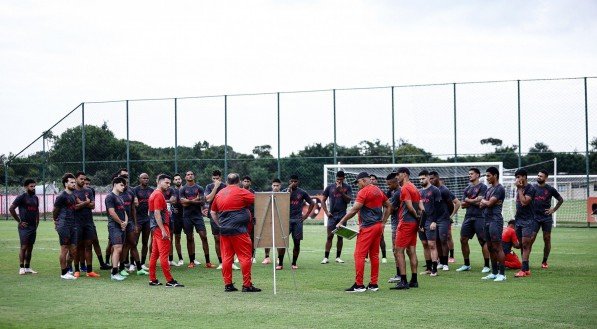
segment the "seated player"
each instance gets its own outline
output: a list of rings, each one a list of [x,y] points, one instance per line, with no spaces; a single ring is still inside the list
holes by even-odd
[[[513,247],[518,249],[522,248],[516,235],[515,226],[515,220],[510,220],[506,228],[504,228],[502,239],[502,244],[504,252],[505,257],[504,264],[506,268],[513,269],[519,269],[522,267],[522,263],[516,254],[512,250]]]

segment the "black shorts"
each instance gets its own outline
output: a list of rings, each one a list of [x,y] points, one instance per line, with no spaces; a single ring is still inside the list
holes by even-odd
[[[114,246],[115,245],[122,245],[125,243],[126,239],[126,230],[123,231],[121,227],[115,223],[111,222],[108,226],[108,231],[110,244]]]
[[[18,227],[18,231],[21,245],[32,245],[36,242],[36,237],[37,229],[34,223],[32,224],[28,223],[28,226],[24,228]]]
[[[220,235],[220,228],[215,222],[213,219],[210,219],[210,223],[212,234],[212,235],[216,236]]]
[[[92,219],[79,219],[81,220],[77,220],[78,226],[78,235],[79,233],[78,241],[81,242],[89,240],[90,241],[96,239],[97,239],[97,233],[95,225]]]
[[[476,234],[478,239],[484,241],[485,239],[484,229],[485,225],[485,219],[482,217],[465,217],[464,221],[463,221],[460,233],[461,237],[465,237],[471,240]]]
[[[331,214],[333,215],[327,219],[327,228],[331,230],[334,230],[339,221],[347,214],[344,212],[342,213]]]
[[[436,240],[442,241],[448,241],[451,225],[449,221],[438,221],[437,224],[436,231],[435,229],[436,235]]]
[[[183,227],[185,234],[189,235],[189,234],[193,235],[193,230],[196,230],[197,232],[202,231],[206,231],[206,229],[203,217],[194,217],[190,218],[183,218]]]
[[[527,238],[531,238],[535,235],[538,230],[537,228],[538,224],[534,219],[532,220],[517,221],[516,226],[517,237]]]
[[[425,223],[424,227],[424,231],[419,230],[418,234],[421,241],[436,241],[437,237],[437,227],[435,230],[431,230],[430,227],[432,221],[430,221]]]
[[[297,222],[290,222],[289,229],[289,234],[292,236],[293,240],[302,240],[303,238],[303,222],[299,219],[295,221]]]
[[[56,228],[59,238],[59,242],[61,246],[76,245],[78,242],[78,228],[74,221],[74,220],[67,222],[64,220],[59,220],[58,224]]]
[[[171,217],[170,223],[171,231],[173,234],[180,235],[182,231],[184,226],[182,217],[174,214]]]
[[[485,234],[485,241],[496,242],[501,242],[502,240],[503,226],[503,221],[488,221],[490,222],[485,222],[485,226],[484,230]]]
[[[553,225],[553,218],[551,216],[547,217],[537,218],[537,223],[535,227],[536,231],[534,232],[537,233],[541,230],[545,233],[547,232],[548,233],[552,231]]]
[[[147,218],[145,219],[137,220],[137,224],[140,233],[147,230],[148,232],[150,229],[150,222],[149,218]]]

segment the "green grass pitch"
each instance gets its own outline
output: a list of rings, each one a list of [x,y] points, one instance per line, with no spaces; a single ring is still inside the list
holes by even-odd
[[[69,282],[59,279],[58,240],[51,222],[41,222],[33,255],[32,266],[40,274],[18,276],[18,236],[15,221],[0,221],[0,276],[2,280],[0,291],[0,328],[52,328],[77,327],[94,328],[107,327],[137,328],[169,327],[176,328],[215,327],[234,327],[349,328],[353,327],[384,328],[412,327],[473,328],[597,328],[597,272],[594,252],[597,230],[584,228],[557,228],[553,234],[553,249],[548,270],[538,268],[542,256],[543,242],[538,238],[531,260],[532,277],[515,280],[512,270],[507,272],[508,280],[503,283],[481,281],[482,260],[477,242],[471,244],[473,271],[460,273],[454,271],[462,262],[459,244],[456,240],[456,261],[449,272],[441,272],[437,278],[419,277],[420,288],[406,291],[390,291],[386,280],[396,273],[391,256],[387,264],[380,264],[380,291],[351,294],[343,292],[354,282],[354,262],[352,258],[355,240],[345,242],[343,257],[347,263],[321,265],[325,235],[322,225],[307,225],[297,269],[293,274],[286,259],[285,270],[277,272],[278,294],[273,295],[271,266],[260,265],[264,251],[257,250],[258,262],[253,268],[253,282],[264,291],[252,294],[240,293],[224,293],[220,271],[214,269],[177,267],[173,269],[174,277],[187,287],[178,289],[147,286],[148,278],[132,276],[124,282],[111,282],[108,271],[101,271],[102,277],[98,279],[82,278]],[[106,221],[97,222],[101,245],[105,247],[107,238]],[[240,271],[234,271],[234,280],[239,287],[242,281]],[[210,243],[212,259],[216,258],[211,237]],[[369,265],[366,265],[365,284],[368,283]],[[388,243],[390,231],[388,226],[385,232]],[[183,236],[183,254],[188,262],[185,249]],[[158,267],[158,278],[164,280]],[[197,257],[204,263],[202,252]],[[419,245],[419,259],[423,255]]]

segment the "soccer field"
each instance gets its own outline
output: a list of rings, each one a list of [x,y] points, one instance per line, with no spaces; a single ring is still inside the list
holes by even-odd
[[[438,277],[419,277],[420,288],[403,291],[390,290],[386,280],[395,274],[394,263],[391,256],[387,264],[380,264],[380,291],[355,294],[343,292],[354,282],[354,262],[352,258],[355,240],[345,242],[343,257],[346,263],[321,265],[325,235],[323,225],[306,225],[298,271],[291,272],[289,260],[285,261],[285,269],[277,272],[278,294],[273,296],[271,266],[260,265],[264,251],[257,251],[258,263],[253,266],[253,282],[264,291],[260,293],[224,293],[220,271],[216,269],[173,267],[173,275],[186,288],[149,287],[147,277],[130,276],[125,282],[110,282],[108,271],[101,271],[102,277],[98,279],[82,277],[75,281],[61,280],[58,262],[58,239],[51,222],[41,222],[33,255],[32,266],[40,274],[18,276],[18,236],[15,221],[0,221],[0,246],[4,251],[0,257],[0,275],[2,279],[0,305],[0,328],[117,327],[249,327],[348,328],[352,327],[387,328],[406,327],[479,328],[492,327],[497,328],[536,327],[597,328],[597,284],[596,261],[592,249],[597,238],[597,230],[584,228],[559,228],[554,230],[549,270],[538,268],[542,255],[543,242],[538,238],[531,260],[532,277],[515,279],[512,271],[507,271],[508,281],[501,283],[481,281],[482,260],[477,242],[471,244],[473,271],[460,273],[454,271],[462,262],[459,244],[456,240],[456,262],[447,273],[442,271]],[[106,222],[97,222],[102,248],[107,240]],[[242,281],[240,271],[234,271],[234,280],[239,287]],[[210,243],[212,259],[216,259],[211,236]],[[364,284],[368,283],[369,268],[367,264]],[[198,253],[198,259],[204,262],[202,253]],[[164,280],[158,267],[158,279]],[[419,260],[423,254],[419,244]],[[385,240],[389,242],[389,228]]]

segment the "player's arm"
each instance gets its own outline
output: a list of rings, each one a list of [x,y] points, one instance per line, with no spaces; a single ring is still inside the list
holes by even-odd
[[[556,198],[557,202],[555,206],[552,208],[547,209],[545,213],[548,215],[550,215],[556,212],[560,207],[563,204],[564,200],[560,194],[554,188],[555,193],[554,194],[554,198]]]
[[[385,225],[393,210],[392,204],[391,203],[389,199],[386,199],[383,204],[384,210],[382,217],[382,223],[384,226],[385,228]]]
[[[346,222],[357,214],[363,206],[363,204],[357,201],[357,202],[354,203],[353,206],[347,213],[338,223],[336,226],[336,227],[340,227],[340,226],[345,224]]]
[[[89,198],[89,201],[88,208],[93,210],[94,208],[95,210],[95,192],[92,192],[91,194],[91,198]]]
[[[483,199],[480,203],[483,207],[492,207],[498,204],[499,201],[497,197],[493,196],[488,200]]]
[[[347,193],[349,190],[350,189],[342,187],[340,188],[341,196],[344,202],[348,203],[352,200],[351,196]]]
[[[116,213],[114,208],[108,208],[107,210],[108,214],[112,220],[113,220],[118,224],[121,226],[123,226],[124,222],[118,217],[117,213]],[[126,212],[125,215],[126,217]]]
[[[326,215],[326,216],[330,217],[332,216],[331,211],[330,213],[326,204],[328,197],[325,195],[323,195],[321,201],[321,205],[322,209]]]
[[[14,203],[10,205],[9,211],[12,216],[17,222],[21,223],[21,220],[18,215],[16,211],[17,206],[16,203]]]
[[[413,217],[418,218],[419,216],[419,215],[416,210],[415,210],[413,205],[412,200],[404,200],[404,203],[406,206],[408,213],[410,213]]]
[[[453,210],[450,216],[450,218],[457,214],[458,210],[460,209],[461,203],[459,199],[455,197],[452,201],[453,206]]]
[[[159,209],[155,209],[154,212],[154,216],[157,224],[160,230],[162,235],[162,239],[166,240],[170,239],[169,238],[168,234],[165,231],[161,214],[161,212]]]
[[[201,206],[205,204],[205,199],[203,195],[203,193],[199,192],[201,193],[198,193],[197,197],[191,200],[188,200],[189,204],[194,205]]]
[[[206,201],[208,202],[212,202],[215,197],[216,194],[219,186],[220,186],[220,182],[216,180],[213,187],[210,192],[206,195],[205,196]]]
[[[315,202],[305,193],[304,197],[304,201],[309,204],[309,205],[308,209],[306,213],[302,215],[302,221],[305,221],[311,213],[315,205]]]
[[[79,200],[81,199],[76,198],[75,210],[79,210],[85,208],[87,208],[90,202],[89,198],[88,198],[84,201]]]
[[[212,210],[210,211],[211,215],[211,216],[217,226],[221,225],[219,224],[219,220],[218,213],[216,211]]]
[[[532,199],[533,198],[529,195],[526,195],[525,192],[525,188],[520,186],[517,183],[517,190],[518,198],[523,206],[525,206],[529,205]]]

